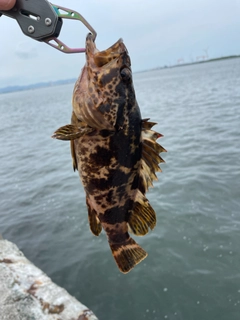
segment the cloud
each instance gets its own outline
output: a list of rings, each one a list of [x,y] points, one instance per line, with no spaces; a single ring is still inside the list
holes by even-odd
[[[65,0],[57,0],[58,5],[71,8],[81,13],[96,30],[98,34],[96,41],[99,50],[104,50],[122,37],[130,53],[133,71],[137,71],[175,63],[180,57],[187,61],[191,61],[204,54],[204,49],[209,48],[210,58],[222,55],[240,54],[240,18],[240,0],[197,0],[193,1],[187,0],[123,0],[119,1],[105,0],[91,0],[85,1],[73,0],[69,2]],[[18,83],[27,84],[34,82],[46,81],[77,77],[84,63],[85,58],[83,54],[68,55],[60,52],[43,43],[31,39],[23,35],[17,23],[12,19],[2,16],[0,22],[0,88],[8,83],[16,85],[16,78]],[[80,47],[84,46],[87,29],[81,22],[64,19],[63,26],[59,38],[70,47]]]

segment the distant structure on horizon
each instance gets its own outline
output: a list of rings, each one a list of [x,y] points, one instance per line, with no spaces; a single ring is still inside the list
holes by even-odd
[[[208,51],[209,47],[205,49],[202,50],[205,52],[205,55],[197,56],[196,58],[196,62],[205,61],[205,60],[209,60],[209,58]]]
[[[184,63],[184,59],[183,58],[179,58],[177,61],[177,65],[178,64]]]

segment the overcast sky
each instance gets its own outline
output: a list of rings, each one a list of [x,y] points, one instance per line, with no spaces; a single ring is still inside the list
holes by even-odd
[[[182,61],[186,62],[195,61],[208,54],[209,58],[227,55],[240,54],[240,0],[123,0],[119,1],[109,0],[56,0],[56,4],[79,11],[96,30],[98,34],[96,41],[98,49],[103,50],[110,46],[121,37],[125,42],[131,57],[133,72],[161,66],[175,64]],[[22,85],[45,81],[52,81],[62,79],[77,78],[84,63],[84,54],[64,54],[43,43],[38,42],[23,35],[16,21],[3,15],[0,19],[0,88],[10,85]],[[65,20],[59,38],[68,45],[74,47],[83,47],[88,30],[80,22]]]

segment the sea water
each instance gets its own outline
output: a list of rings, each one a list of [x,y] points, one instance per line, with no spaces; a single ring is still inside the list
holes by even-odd
[[[120,273],[111,254],[105,234],[95,237],[89,230],[84,191],[77,172],[73,173],[69,142],[51,139],[52,132],[61,126],[70,123],[71,109],[72,84],[0,95],[0,232],[4,238],[16,243],[28,258],[56,282],[95,312],[99,319],[124,320],[157,320],[161,319],[178,320],[240,320],[240,59],[228,60],[134,74],[134,82],[137,98],[143,117],[158,123],[154,128],[165,136],[158,141],[169,151],[161,155],[167,163],[161,165],[163,172],[158,174],[159,179],[146,195],[157,213],[157,227],[146,236],[135,239],[149,253],[147,258],[126,275]]]

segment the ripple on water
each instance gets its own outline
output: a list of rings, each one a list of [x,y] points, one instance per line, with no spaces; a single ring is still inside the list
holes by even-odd
[[[17,243],[31,261],[40,267],[57,282],[93,310],[99,318],[124,319],[169,319],[200,320],[204,319],[239,320],[240,242],[240,150],[239,146],[240,96],[240,59],[226,61],[134,74],[134,80],[137,97],[144,118],[150,118],[158,123],[154,128],[165,136],[158,141],[169,151],[163,157],[167,163],[161,165],[163,172],[158,174],[159,180],[147,195],[157,214],[158,223],[155,229],[145,237],[136,239],[148,252],[148,258],[127,275],[120,274],[111,255],[105,234],[95,237],[89,231],[84,192],[77,173],[73,173],[69,144],[51,139],[51,135],[54,130],[70,121],[72,85],[0,95],[0,107],[1,111],[0,128],[1,161],[0,174],[1,233],[4,237]]]

